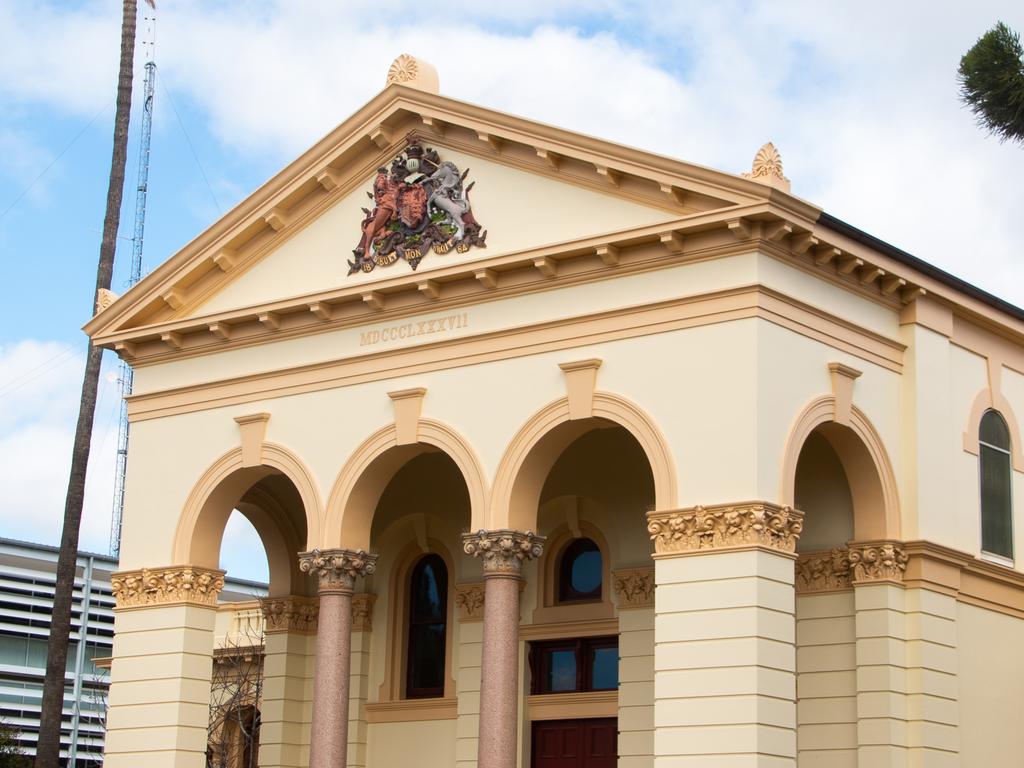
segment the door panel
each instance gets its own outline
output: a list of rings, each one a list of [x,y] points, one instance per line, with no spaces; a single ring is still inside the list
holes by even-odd
[[[532,768],[616,768],[617,756],[617,718],[612,718],[550,721],[537,721],[533,723],[533,745]]]

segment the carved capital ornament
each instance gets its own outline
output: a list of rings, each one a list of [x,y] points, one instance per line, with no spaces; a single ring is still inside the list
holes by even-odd
[[[475,533],[463,534],[464,553],[482,559],[484,575],[502,574],[518,576],[521,572],[522,564],[525,560],[538,558],[542,555],[545,538],[528,531],[524,532],[506,529],[489,531],[481,530]]]
[[[482,619],[485,599],[485,588],[482,582],[458,584],[455,587],[455,604],[459,612],[459,617],[462,621]]]
[[[647,567],[616,570],[612,574],[612,584],[614,591],[619,597],[619,609],[650,607],[654,605],[655,579],[654,568]]]
[[[648,532],[655,545],[655,554],[673,554],[709,550],[757,546],[792,554],[802,529],[803,514],[795,509],[766,502],[748,502],[741,504],[702,506],[673,511],[648,513]]]
[[[362,631],[367,632],[372,630],[372,613],[376,595],[369,593],[354,594],[352,600],[352,631]]]
[[[218,593],[224,588],[224,571],[193,566],[172,566],[161,568],[152,568],[114,573],[111,578],[112,592],[118,608],[153,606],[183,603],[210,606],[216,606]]]
[[[319,599],[293,596],[279,598],[265,598],[260,601],[265,623],[265,632],[282,632],[315,633],[318,627]]]
[[[356,577],[370,575],[375,571],[377,555],[368,553],[362,550],[352,550],[338,549],[320,550],[317,549],[299,554],[299,567],[302,572],[317,575],[319,579],[319,590],[321,594],[333,592],[353,592]]]
[[[795,586],[797,591],[802,593],[831,591],[849,589],[856,585],[882,581],[902,582],[909,556],[900,543],[891,541],[879,542],[853,543],[824,552],[801,554],[797,560],[795,574]]]

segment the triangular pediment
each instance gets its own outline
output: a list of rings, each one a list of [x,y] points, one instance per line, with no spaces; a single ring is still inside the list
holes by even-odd
[[[310,311],[329,318],[323,299],[335,291],[363,291],[361,299],[376,307],[398,283],[411,282],[429,299],[457,268],[479,263],[483,282],[491,281],[503,258],[535,258],[542,269],[551,252],[590,249],[614,232],[658,237],[659,227],[669,233],[678,222],[720,211],[745,210],[778,198],[778,193],[756,182],[543,125],[399,85],[389,87],[86,325],[86,331],[99,343],[111,347],[126,339],[162,340],[179,349],[181,332],[190,332],[189,319],[224,340],[230,336],[230,315],[247,309],[271,326],[278,324],[277,310],[306,300]],[[415,271],[404,261],[349,273],[349,261],[358,242],[376,171],[406,150],[409,135],[465,173],[475,219],[486,232],[484,243],[445,252],[443,245],[428,249]]]

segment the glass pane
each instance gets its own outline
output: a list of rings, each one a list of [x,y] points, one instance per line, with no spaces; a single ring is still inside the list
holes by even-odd
[[[996,411],[988,410],[981,419],[979,438],[981,442],[1006,450],[1010,450],[1010,444],[1008,428],[1002,416]]]
[[[439,556],[432,555],[423,559],[414,571],[412,586],[412,602],[411,611],[413,619],[429,621],[434,620],[444,620],[446,610],[445,601],[447,586],[447,576],[444,563]]]
[[[618,687],[618,647],[609,647],[607,648],[597,648],[593,650],[591,677],[591,689],[596,690],[610,690]]]
[[[415,694],[416,689],[443,689],[444,683],[443,679],[445,656],[445,624],[421,624],[412,627],[410,634],[408,687],[411,695]]]
[[[580,593],[590,593],[598,589],[601,584],[601,573],[602,567],[600,550],[584,551],[577,555],[572,563],[570,578],[570,583],[573,590]]]
[[[548,651],[548,661],[547,665],[548,675],[547,684],[544,689],[549,692],[569,692],[577,690],[576,653],[574,649]]]
[[[1013,556],[1012,541],[1012,524],[1010,500],[1011,487],[1010,482],[1010,455],[982,444],[980,448],[980,468],[982,535],[982,550],[1009,558]]]

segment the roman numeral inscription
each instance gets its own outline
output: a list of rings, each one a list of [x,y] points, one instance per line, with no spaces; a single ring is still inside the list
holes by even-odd
[[[468,327],[469,323],[468,313],[450,315],[434,317],[386,326],[360,333],[360,346],[369,346],[385,342],[408,339],[423,336],[454,331]]]

